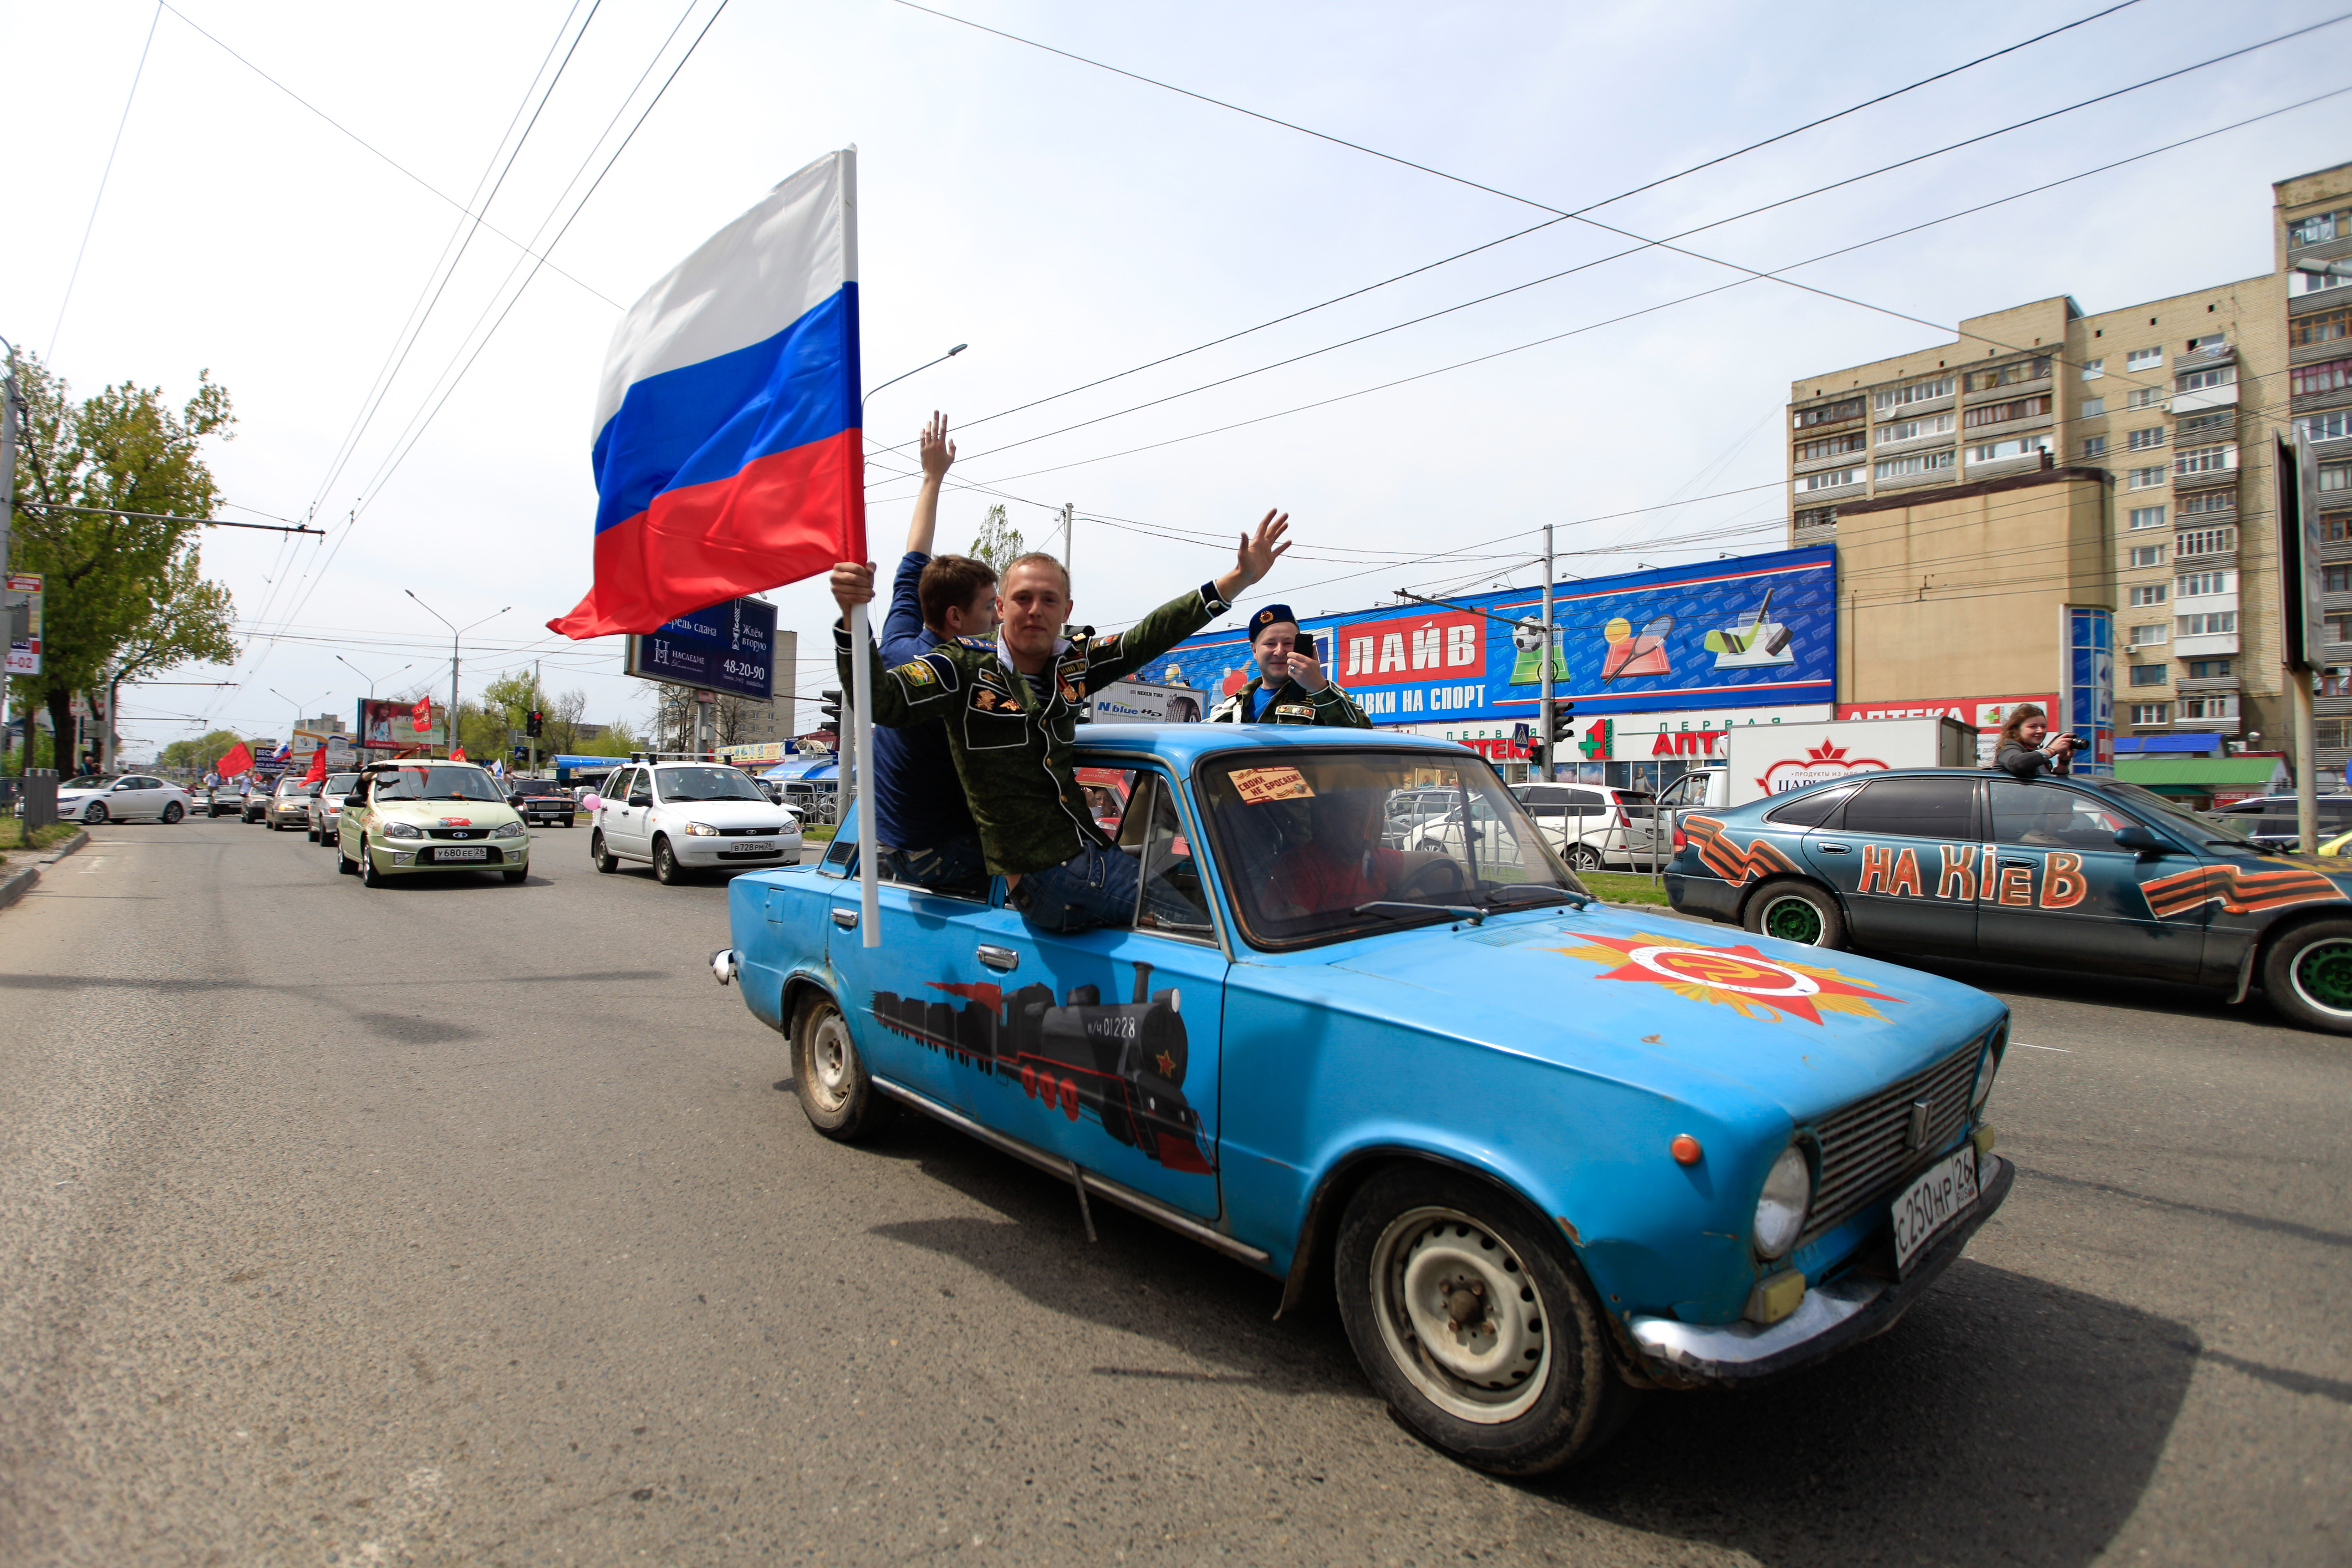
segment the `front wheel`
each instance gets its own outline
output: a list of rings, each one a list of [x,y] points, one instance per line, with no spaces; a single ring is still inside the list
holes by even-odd
[[[1749,900],[1742,921],[1748,931],[1786,941],[1833,950],[1843,949],[1848,944],[1842,912],[1832,896],[1814,884],[1790,878],[1766,883]]]
[[[503,881],[508,885],[520,885],[527,879],[527,868],[509,868],[502,871]]]
[[[2262,977],[2264,993],[2274,1009],[2303,1027],[2336,1034],[2352,1034],[2352,920],[2322,920],[2297,928],[2273,942],[2263,958]]]
[[[83,812],[82,820],[85,824],[93,826],[105,823],[109,818],[108,809],[103,803],[91,802]]]
[[[1516,1200],[1482,1182],[1433,1167],[1406,1165],[1374,1176],[1348,1205],[1337,1245],[1337,1296],[1345,1328],[1366,1374],[1401,1419],[1425,1440],[1473,1466],[1502,1474],[1529,1475],[1566,1466],[1599,1448],[1622,1425],[1637,1396],[1612,1367],[1598,1308],[1562,1243]]]
[[[664,885],[674,886],[685,881],[687,873],[677,861],[668,840],[665,837],[656,837],[653,846],[653,866],[657,881]]]
[[[845,1018],[831,996],[819,994],[802,1004],[793,1029],[791,1053],[795,1092],[812,1126],[824,1136],[841,1142],[853,1142],[871,1134],[887,1121],[895,1106],[875,1089],[853,1042]]]
[[[359,869],[363,886],[372,889],[381,889],[388,885],[389,878],[380,869],[375,857],[363,842],[361,847],[360,866]]]
[[[175,825],[182,821],[185,814],[184,806],[177,800],[167,804],[162,815],[162,821],[167,825]]]

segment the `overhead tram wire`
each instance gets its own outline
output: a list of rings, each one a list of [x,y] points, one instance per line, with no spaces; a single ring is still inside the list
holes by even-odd
[[[92,233],[137,94],[162,13],[161,0],[152,16],[110,150],[60,303],[44,363],[54,363],[56,348]]]
[[[1725,153],[1570,211],[1563,210],[1512,195],[1509,199],[1556,215],[1543,222],[1362,287],[1210,341],[1082,384],[963,423],[966,429],[1098,386],[1223,344],[1406,279],[1523,237],[1572,217],[1579,216],[1741,156],[1900,96],[2121,10],[2139,0],[2125,0],[2119,4],[1923,79],[1729,152]],[[912,8],[1037,48],[1122,75],[1131,74],[1039,43],[925,7],[910,5]],[[1188,96],[1202,96],[1139,76],[1138,79]],[[1220,108],[1234,108],[1217,100],[1203,99]],[[905,442],[880,450],[896,451],[903,448]],[[1275,121],[1288,129],[1299,129],[1284,121]],[[1349,143],[1342,143],[1360,151],[1371,151]],[[1320,132],[1307,132],[1311,135],[1321,136]],[[1388,154],[1373,153],[1385,159]],[[1236,110],[1245,114],[1255,111]]]

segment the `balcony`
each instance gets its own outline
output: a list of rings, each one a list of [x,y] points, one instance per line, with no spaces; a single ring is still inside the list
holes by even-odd
[[[2200,387],[2194,390],[2175,392],[2171,399],[2171,412],[2178,417],[2210,409],[2235,406],[2239,401],[2239,384],[2235,380],[2215,386]]]
[[[2176,636],[2171,644],[2174,657],[2180,659],[2208,657],[2234,656],[2240,652],[2240,636],[2235,633]]]
[[[2239,691],[2242,688],[2241,678],[2231,676],[2206,678],[2179,678],[2174,683],[2175,688],[2181,695]]]

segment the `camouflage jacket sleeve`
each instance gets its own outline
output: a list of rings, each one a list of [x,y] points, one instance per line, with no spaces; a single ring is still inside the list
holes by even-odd
[[[1082,689],[1090,692],[1134,672],[1232,607],[1219,595],[1213,582],[1188,592],[1153,610],[1124,632],[1091,638],[1086,645],[1087,660]]]
[[[965,700],[966,678],[959,660],[943,646],[920,658],[893,667],[885,665],[877,647],[868,639],[865,652],[870,666],[875,723],[893,727],[906,727],[950,717]],[[834,628],[837,667],[845,700],[853,689],[852,648],[846,626],[837,619]]]
[[[1293,691],[1292,697],[1302,700],[1312,710],[1312,718],[1307,721],[1321,726],[1370,729],[1374,726],[1360,707],[1334,682],[1328,682],[1321,690],[1311,693]]]

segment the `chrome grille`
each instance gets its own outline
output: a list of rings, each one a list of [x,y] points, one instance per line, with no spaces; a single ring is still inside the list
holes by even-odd
[[[1891,1185],[1906,1166],[1953,1139],[1966,1124],[1968,1098],[1983,1043],[1981,1037],[1947,1058],[1877,1093],[1834,1111],[1815,1124],[1821,1146],[1821,1169],[1805,1240],[1841,1225]],[[1923,1099],[1929,1103],[1925,1138],[1915,1148],[1906,1141],[1914,1104]]]

